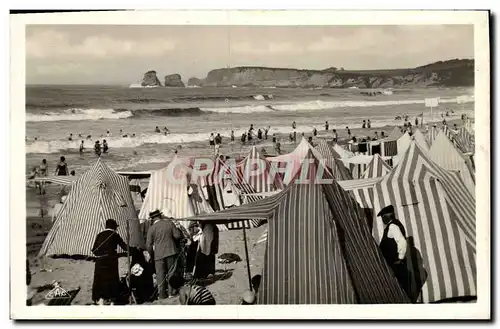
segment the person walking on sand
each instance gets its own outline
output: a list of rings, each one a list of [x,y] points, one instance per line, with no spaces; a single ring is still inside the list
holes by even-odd
[[[108,145],[106,140],[104,138],[103,142],[103,146],[102,144],[103,148],[103,153],[107,153],[108,149]]]
[[[61,155],[60,160],[60,161],[56,168],[55,175],[58,176],[67,176],[68,174],[68,167],[65,161],[65,157]]]
[[[211,133],[209,139],[209,146],[214,147],[215,145],[215,140],[214,133]]]
[[[268,128],[265,128],[264,132],[265,140],[269,139],[268,138],[268,134],[270,129],[270,126],[266,127]]]
[[[328,131],[329,131],[329,124],[327,120],[325,123],[325,130]]]
[[[107,302],[113,305],[118,298],[120,293],[120,287],[118,261],[117,247],[120,246],[123,250],[127,250],[127,246],[117,231],[118,225],[114,219],[107,219],[105,225],[105,229],[96,236],[92,249],[92,253],[96,256],[94,275],[92,290],[92,300],[98,304],[103,305]]]
[[[247,136],[246,137],[246,132],[243,132],[241,137],[241,141],[242,145],[245,145],[246,144],[246,140]]]
[[[348,136],[348,139],[351,139],[352,135],[351,137],[351,131],[349,127],[347,125],[346,127],[347,132]]]
[[[370,119],[368,119],[367,124],[367,128],[370,129],[371,127],[371,123]]]
[[[260,140],[262,140],[262,131],[259,127],[257,134],[257,138]]]
[[[84,151],[84,141],[82,140],[80,145],[79,148],[79,152],[81,156],[83,155]]]
[[[234,143],[235,139],[234,132],[232,129],[230,137],[231,143]]]
[[[94,151],[97,156],[100,156],[101,154],[101,146],[99,142],[99,141],[98,139],[95,143],[94,147]]]
[[[179,252],[178,246],[182,237],[182,233],[170,219],[164,219],[162,214],[159,210],[155,210],[148,215],[153,222],[147,233],[146,245],[151,258],[154,262],[155,266],[157,281],[159,299],[164,299],[167,297],[173,297],[179,293],[169,283],[170,278],[177,273],[177,260]]]
[[[362,129],[365,129],[366,127],[366,120],[363,120],[362,127]]]
[[[314,137],[318,136],[317,135],[317,130],[314,126],[313,131],[314,132],[312,132]]]
[[[338,142],[338,132],[337,134],[336,129],[333,129],[333,142],[336,143]]]
[[[292,129],[294,129],[295,131],[296,127],[296,123],[294,120],[292,124]]]

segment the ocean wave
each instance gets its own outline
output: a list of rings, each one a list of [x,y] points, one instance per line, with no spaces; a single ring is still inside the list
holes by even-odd
[[[230,113],[241,114],[280,111],[310,111],[340,108],[386,106],[418,104],[425,104],[425,99],[414,99],[412,100],[391,100],[369,101],[323,101],[319,100],[286,104],[260,105],[256,104],[252,105],[213,107],[190,107],[146,109],[138,109],[134,110],[124,109],[87,109],[73,108],[67,109],[62,112],[28,113],[25,120],[29,122],[46,121],[76,121],[91,120],[114,119],[122,119],[134,117],[151,116],[192,116],[213,113]],[[451,98],[449,99],[440,99],[439,103],[457,103],[457,98]],[[252,100],[263,100],[272,95],[253,95]],[[473,96],[463,96],[461,102],[474,102]]]
[[[61,113],[52,112],[48,112],[41,114],[27,113],[26,117],[26,121],[30,122],[49,121],[77,121],[90,120],[113,119],[120,119],[132,117],[133,113],[130,111],[117,111],[113,109],[69,109],[65,110]]]

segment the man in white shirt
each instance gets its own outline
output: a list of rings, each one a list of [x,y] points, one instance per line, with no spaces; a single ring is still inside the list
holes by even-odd
[[[409,275],[406,260],[407,245],[405,228],[401,222],[396,218],[393,205],[389,205],[380,211],[377,216],[381,217],[384,224],[384,232],[380,244],[380,248],[384,257],[391,268],[404,291],[408,293],[410,288]]]

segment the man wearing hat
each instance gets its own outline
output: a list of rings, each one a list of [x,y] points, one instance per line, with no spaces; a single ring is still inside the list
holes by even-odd
[[[93,253],[96,257],[93,286],[92,289],[92,300],[101,305],[107,302],[113,305],[120,293],[120,286],[118,266],[118,260],[117,247],[120,246],[123,250],[127,250],[127,246],[120,236],[117,231],[118,225],[114,219],[108,219],[105,224],[105,230],[99,233],[96,237],[92,250]]]
[[[177,273],[177,263],[179,252],[178,244],[183,235],[171,220],[162,218],[162,213],[158,210],[149,213],[149,218],[153,221],[153,225],[149,229],[147,235],[147,240],[146,245],[152,260],[154,260],[157,282],[159,299],[163,299],[169,296],[172,297],[179,293],[168,284],[169,278]],[[168,295],[167,294],[167,283],[168,285]]]
[[[404,291],[408,293],[410,286],[408,271],[406,261],[406,254],[407,246],[405,229],[402,223],[396,218],[394,208],[391,204],[380,211],[377,216],[381,217],[384,225],[384,232],[380,244],[380,248],[384,257],[391,268]]]

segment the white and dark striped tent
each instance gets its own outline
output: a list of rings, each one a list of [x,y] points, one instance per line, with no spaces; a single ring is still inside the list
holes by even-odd
[[[409,147],[412,141],[412,140],[408,132],[405,132],[397,141],[397,155],[393,157],[393,166],[395,166],[399,161]]]
[[[373,158],[373,156],[365,155],[357,155],[346,159],[342,159],[345,165],[349,168],[351,175],[353,179],[361,179],[364,173],[368,167]]]
[[[429,149],[429,145],[425,137],[419,129],[416,129],[413,133],[412,138],[424,151],[428,151]]]
[[[385,206],[392,205],[396,208],[397,217],[405,227],[407,234],[421,255],[427,275],[420,297],[424,303],[441,301],[445,299],[476,295],[476,258],[475,200],[463,183],[458,172],[448,171],[435,164],[417,144],[413,142],[397,166],[376,185],[374,191],[374,214],[378,213]],[[383,231],[381,220],[377,218],[374,222],[373,233],[376,240],[380,241]]]
[[[163,212],[163,215],[177,219],[182,219],[194,216],[201,213],[212,213],[213,209],[203,197],[201,191],[200,183],[192,174],[192,169],[186,165],[184,160],[176,156],[165,168],[152,172],[145,198],[139,213],[139,219],[144,220],[149,219],[149,213],[157,209]],[[182,222],[185,228],[189,227],[187,222]]]
[[[40,176],[42,177],[37,177],[28,181],[28,182],[39,183],[45,183],[47,182],[60,185],[64,185],[65,186],[70,185],[78,179],[78,177],[76,176]]]
[[[475,179],[473,170],[471,167],[470,160],[463,156],[455,147],[449,139],[445,136],[443,132],[440,132],[436,138],[428,153],[430,159],[440,166],[445,169],[459,172],[462,179],[465,185],[473,196],[475,196]]]
[[[372,159],[367,168],[364,172],[361,178],[364,179],[372,178],[381,177],[387,174],[391,171],[391,167],[377,154],[376,154],[372,156]]]
[[[284,187],[283,182],[277,172],[276,167],[271,164],[265,157],[260,154],[255,146],[253,146],[249,154],[241,161],[237,164],[238,184],[243,183],[249,185],[254,193],[261,193],[270,192],[283,189]]]
[[[345,158],[353,157],[354,155],[354,153],[346,149],[340,145],[336,143],[334,143],[332,147],[334,151],[338,154],[339,154],[340,158],[344,159]]]
[[[258,296],[258,304],[344,304],[407,303],[408,299],[389,268],[364,222],[362,211],[354,200],[334,181],[330,184],[299,183],[295,177],[291,184],[278,194],[256,202],[217,213],[194,217],[195,220],[222,223],[227,221],[254,218],[268,219],[269,227],[262,280]],[[306,169],[302,168],[299,174],[305,177],[316,177],[317,172],[322,171],[316,158],[313,164],[309,163]],[[315,159],[311,151],[304,160]]]
[[[458,132],[453,134],[453,139],[454,143],[459,150],[463,153],[474,153],[475,151],[475,140],[474,135],[469,132],[465,127],[461,127],[463,128],[458,129]]]
[[[331,171],[335,180],[340,181],[347,180],[351,180],[352,176],[349,171],[345,166],[343,162],[339,159],[340,157],[338,153],[324,140],[319,139],[315,147],[319,152],[325,161],[326,165]]]
[[[97,234],[104,230],[106,220],[113,219],[119,224],[118,232],[125,241],[127,234],[126,229],[128,220],[130,225],[130,245],[144,248],[144,243],[141,233],[138,219],[129,188],[128,179],[115,173],[105,165],[103,161],[99,158],[92,168],[87,171],[74,182],[68,196],[43,244],[39,256],[82,256],[93,257],[91,250]],[[120,248],[117,252],[126,252]]]

